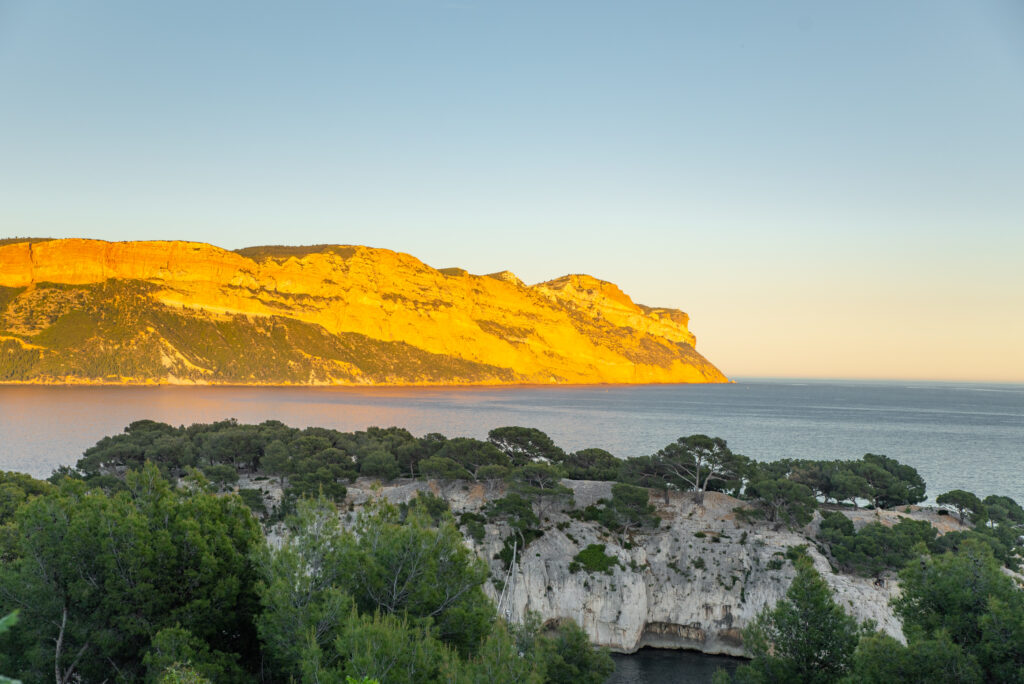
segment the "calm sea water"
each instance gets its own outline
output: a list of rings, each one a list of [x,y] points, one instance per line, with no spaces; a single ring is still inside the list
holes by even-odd
[[[295,426],[326,426],[348,431],[373,426],[404,426],[417,435],[430,432],[483,438],[493,426],[520,425],[541,428],[566,450],[598,446],[622,457],[652,453],[683,434],[704,433],[725,438],[734,450],[763,461],[781,458],[857,458],[868,452],[886,454],[919,469],[933,495],[959,487],[983,495],[999,493],[1024,502],[1024,385],[909,383],[746,381],[728,385],[676,385],[601,387],[439,388],[368,388],[14,387],[0,387],[0,469],[23,471],[42,478],[61,464],[73,464],[85,449],[104,436],[119,432],[131,421],[147,418],[179,425],[234,417],[245,423],[276,419]]]
[[[642,649],[635,654],[629,655],[613,655],[616,668],[614,673],[605,684],[709,684],[716,670],[723,669],[731,673],[745,660],[730,657],[706,655],[694,652],[651,649]]]
[[[74,464],[84,449],[135,420],[147,418],[179,425],[234,417],[245,423],[276,419],[297,427],[324,426],[347,431],[373,426],[403,426],[418,436],[430,432],[482,438],[493,426],[520,425],[541,428],[566,450],[600,446],[621,457],[649,454],[684,434],[702,433],[724,437],[733,450],[764,461],[780,458],[857,458],[868,452],[890,455],[919,469],[933,495],[959,487],[983,495],[999,493],[1024,503],[1024,385],[762,381],[751,380],[730,385],[679,385],[604,387],[452,388],[424,389],[368,388],[206,388],[0,387],[0,469],[21,471],[45,478],[59,465]],[[617,671],[608,684],[708,683],[717,667],[735,668],[733,659],[645,649],[635,656],[616,657]]]

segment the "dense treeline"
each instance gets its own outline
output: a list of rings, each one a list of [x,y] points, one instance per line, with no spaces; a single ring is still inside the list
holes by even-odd
[[[123,481],[113,489],[63,475],[53,485],[4,473],[0,489],[20,506],[4,509],[0,572],[0,609],[17,615],[17,626],[0,636],[0,672],[16,673],[26,682],[329,682],[363,681],[477,683],[603,682],[613,667],[607,652],[592,647],[581,629],[573,623],[505,625],[482,590],[488,568],[468,550],[447,506],[427,496],[401,508],[380,502],[358,513],[342,513],[326,497],[301,498],[286,522],[289,532],[280,544],[268,544],[255,517],[239,496],[218,494],[201,473],[194,470],[175,487],[153,462],[125,471]],[[341,526],[341,515],[352,515],[350,529]]]
[[[297,430],[274,420],[248,426],[231,420],[180,427],[141,420],[87,450],[74,468],[62,468],[50,479],[71,476],[113,493],[124,486],[124,473],[152,461],[172,481],[196,468],[221,489],[232,489],[241,473],[276,478],[284,488],[284,498],[278,509],[266,512],[274,519],[282,519],[302,496],[322,495],[338,503],[345,499],[348,485],[360,476],[390,480],[398,477],[476,480],[493,489],[505,487],[509,495],[490,509],[491,516],[513,521],[522,542],[538,534],[536,519],[557,502],[568,502],[572,493],[558,483],[561,478],[608,481],[658,490],[666,500],[670,491],[692,491],[699,499],[708,491],[724,491],[748,502],[736,512],[743,518],[790,526],[806,526],[819,508],[895,508],[919,503],[926,499],[926,483],[914,468],[884,455],[868,454],[857,460],[782,460],[763,463],[733,452],[723,439],[697,435],[680,438],[652,455],[621,459],[597,447],[566,453],[539,429],[508,426],[491,430],[486,440],[430,434],[418,438],[402,428],[375,428],[349,433],[318,427]],[[1024,510],[1009,497],[989,496],[982,501],[969,492],[956,490],[940,495],[936,501],[955,509],[960,520],[974,527],[940,537],[930,533],[928,524],[909,520],[893,527],[874,522],[857,532],[843,514],[825,514],[818,538],[839,569],[868,576],[900,568],[916,542],[926,543],[932,551],[948,550],[969,539],[982,540],[1007,567],[1018,568]],[[650,525],[643,512],[623,509],[625,500],[645,495],[620,486],[613,500],[586,515],[618,533]],[[254,489],[242,488],[240,494],[258,513],[264,513],[264,501]]]
[[[343,500],[347,483],[362,475],[388,480],[401,476],[496,481],[515,477],[524,468],[546,467],[548,474],[562,478],[611,481],[656,488],[667,494],[670,490],[693,491],[699,496],[712,489],[763,500],[760,511],[768,521],[802,522],[808,519],[803,506],[814,508],[817,499],[856,506],[859,500],[883,508],[917,503],[925,499],[925,483],[914,469],[884,456],[868,454],[858,461],[822,461],[788,460],[760,463],[731,451],[723,439],[696,435],[681,438],[650,456],[622,459],[595,447],[567,454],[542,432],[533,428],[505,427],[492,430],[486,440],[458,437],[450,439],[434,432],[418,439],[402,428],[374,428],[349,434],[325,428],[294,429],[274,420],[246,426],[231,420],[179,428],[151,421],[135,421],[121,434],[105,438],[86,451],[74,469],[62,468],[55,476],[74,476],[116,490],[125,472],[151,460],[168,478],[179,478],[190,468],[199,468],[215,483],[230,486],[241,472],[260,472],[280,478],[294,498],[324,489],[329,498]]]
[[[488,569],[463,546],[463,534],[482,540],[485,523],[501,522],[509,532],[499,556],[508,567],[513,554],[544,534],[555,509],[604,527],[626,546],[632,537],[661,524],[649,499],[687,490],[699,502],[712,490],[741,498],[736,517],[752,524],[804,526],[822,509],[816,531],[819,548],[843,571],[872,576],[901,569],[905,596],[932,596],[966,557],[977,568],[1020,563],[1024,509],[1007,497],[978,498],[960,489],[939,496],[964,527],[940,537],[928,522],[906,518],[891,527],[875,521],[857,529],[843,510],[909,506],[925,500],[925,483],[916,470],[885,456],[869,454],[855,461],[789,460],[761,463],[731,451],[724,440],[700,435],[682,437],[650,456],[621,459],[596,447],[567,454],[539,429],[499,427],[482,440],[377,428],[348,433],[322,428],[295,429],[274,420],[247,426],[232,420],[180,427],[142,420],[88,448],[74,468],[62,467],[45,483],[14,473],[0,474],[0,615],[19,610],[19,624],[0,636],[0,672],[21,674],[26,681],[198,681],[331,682],[368,676],[387,682],[601,682],[611,668],[607,654],[592,648],[575,624],[504,626],[482,589]],[[996,642],[1024,637],[1019,591],[992,576],[955,610],[972,610],[976,626],[955,630],[964,616],[932,615],[943,608],[906,598],[898,605],[911,643],[906,647],[857,627],[841,640],[845,654],[832,679],[802,679],[788,670],[790,681],[829,681],[865,670],[867,654],[885,651],[890,662],[908,668],[948,641],[958,648],[957,672],[985,676],[1019,667],[1020,652]],[[357,514],[339,506],[356,477],[474,480],[493,494],[482,511],[454,518],[442,499],[422,495],[408,506],[370,505]],[[741,676],[768,682],[784,654],[765,614],[749,643],[770,644]],[[611,497],[578,511],[562,478],[612,481]],[[608,558],[599,544],[574,558],[575,568],[599,572]],[[807,571],[800,570],[794,588],[827,603]],[[282,542],[268,546],[259,521],[288,527]],[[887,681],[921,681],[891,670]],[[283,492],[279,499],[263,496],[272,484]],[[789,623],[801,618],[790,606]]]

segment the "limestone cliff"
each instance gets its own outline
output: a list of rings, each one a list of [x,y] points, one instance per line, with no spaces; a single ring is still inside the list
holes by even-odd
[[[815,547],[810,528],[796,531],[777,529],[766,523],[740,523],[732,511],[743,502],[723,494],[709,491],[702,505],[695,505],[690,493],[673,493],[666,505],[659,495],[650,499],[663,523],[657,530],[633,536],[629,549],[597,523],[576,520],[557,507],[548,512],[543,535],[519,551],[501,613],[517,623],[529,612],[537,613],[545,622],[571,618],[584,628],[593,642],[627,654],[644,647],[693,649],[707,653],[745,655],[741,631],[764,608],[783,598],[796,571],[785,553],[793,547],[805,546],[819,573],[834,590],[836,602],[860,621],[871,619],[882,630],[903,642],[902,626],[889,603],[898,590],[895,579],[880,581],[836,573]],[[349,499],[356,508],[369,499],[382,496],[396,503],[406,502],[425,489],[446,499],[457,517],[463,512],[480,512],[488,501],[504,495],[477,483],[408,481],[379,487],[374,480],[361,480],[349,488]],[[511,531],[504,524],[486,524],[483,539],[466,541],[490,566],[492,580],[484,588],[496,602],[507,571],[497,555]],[[605,544],[605,553],[619,560],[609,574],[569,569],[573,557],[588,545]],[[561,481],[573,490],[577,509],[611,496],[611,482]],[[266,486],[261,481],[244,486]]]
[[[723,374],[695,350],[686,313],[637,305],[615,285],[582,275],[568,276],[530,287],[508,271],[479,277],[458,269],[435,270],[410,255],[360,246],[256,247],[231,252],[208,244],[176,241],[121,242],[71,239],[0,243],[0,382],[62,382],[260,384],[437,384],[727,382]]]

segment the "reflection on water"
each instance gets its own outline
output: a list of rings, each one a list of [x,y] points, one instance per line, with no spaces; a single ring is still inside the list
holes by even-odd
[[[689,651],[676,651],[656,649],[643,649],[633,655],[613,655],[616,667],[615,671],[605,684],[709,684],[716,670],[725,669],[731,674],[745,660],[721,656],[712,656]]]
[[[600,446],[621,457],[650,454],[680,436],[701,433],[724,437],[735,451],[764,461],[780,458],[857,458],[868,452],[889,455],[918,468],[934,494],[962,487],[982,495],[1001,494],[1024,500],[1024,484],[1018,469],[1024,443],[1024,385],[915,384],[843,382],[750,382],[727,385],[586,386],[560,387],[440,388],[49,387],[0,386],[0,469],[18,470],[45,477],[59,464],[73,464],[84,450],[103,436],[119,432],[131,421],[147,418],[179,425],[234,417],[245,423],[276,419],[297,427],[317,425],[348,431],[373,426],[403,426],[418,435],[436,431],[450,436],[484,437],[490,428],[507,425],[540,427],[566,450]],[[963,481],[963,461],[970,454],[970,482]]]

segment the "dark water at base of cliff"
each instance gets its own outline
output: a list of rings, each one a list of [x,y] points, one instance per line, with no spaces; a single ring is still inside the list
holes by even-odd
[[[656,649],[643,649],[632,655],[613,655],[616,667],[615,671],[605,684],[709,684],[716,670],[724,669],[731,674],[745,660],[723,656],[707,655],[691,651],[680,651]]]

